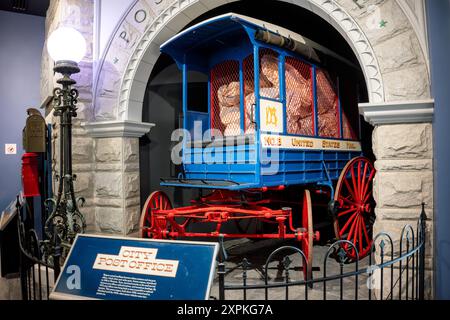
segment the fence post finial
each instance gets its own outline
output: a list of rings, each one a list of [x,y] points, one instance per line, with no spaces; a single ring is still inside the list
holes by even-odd
[[[422,221],[426,221],[428,219],[426,214],[425,209],[426,204],[424,202],[420,205],[422,206],[422,211],[420,217]]]
[[[420,217],[420,234],[419,238],[421,245],[419,256],[419,300],[424,300],[425,296],[425,251],[426,229],[426,224],[427,216],[425,210],[425,203],[422,203],[422,211]]]

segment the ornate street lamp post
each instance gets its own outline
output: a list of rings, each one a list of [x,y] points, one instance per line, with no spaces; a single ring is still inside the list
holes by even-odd
[[[47,47],[49,54],[55,62],[54,71],[63,76],[56,82],[63,87],[54,89],[53,93],[54,105],[54,115],[60,119],[59,130],[60,141],[59,154],[59,165],[58,186],[56,198],[46,200],[46,206],[50,212],[45,224],[45,232],[48,238],[44,243],[44,250],[47,256],[58,256],[62,246],[69,248],[77,233],[83,233],[86,227],[85,219],[77,207],[84,204],[84,199],[75,197],[73,182],[76,177],[72,171],[72,118],[77,116],[77,107],[78,91],[72,87],[76,82],[70,76],[80,72],[78,64],[84,57],[86,50],[86,43],[84,38],[79,32],[72,28],[62,27],[53,32],[48,40]]]

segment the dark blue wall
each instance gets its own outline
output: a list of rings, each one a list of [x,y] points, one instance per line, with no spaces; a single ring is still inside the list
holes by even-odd
[[[40,103],[40,73],[41,59],[45,36],[45,17],[26,15],[4,11],[0,11],[0,213],[15,196],[21,188],[20,175],[20,166],[22,151],[22,130],[25,124],[26,114],[26,109],[30,107],[38,107]],[[18,150],[17,155],[5,155],[5,146],[8,142],[17,144]]]
[[[428,0],[427,5],[431,62],[432,89],[435,100],[434,138],[435,174],[435,237],[435,291],[437,299],[450,299],[450,143],[450,29],[450,0]]]

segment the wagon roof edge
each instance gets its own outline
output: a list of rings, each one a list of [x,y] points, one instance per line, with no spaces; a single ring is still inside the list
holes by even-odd
[[[162,44],[160,46],[161,52],[166,52],[165,48],[169,47],[169,45],[182,38],[192,32],[206,26],[226,20],[231,20],[244,27],[244,26],[258,30],[268,31],[268,32],[279,35],[283,37],[292,39],[301,44],[312,49],[312,51],[316,50],[321,52],[326,55],[331,56],[347,64],[359,69],[360,68],[346,58],[339,55],[333,51],[291,30],[285,28],[262,20],[239,14],[231,12],[213,17],[198,23],[188,28],[173,36]]]

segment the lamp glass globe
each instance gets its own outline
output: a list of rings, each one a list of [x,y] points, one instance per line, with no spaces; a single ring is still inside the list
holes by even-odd
[[[47,49],[51,57],[55,62],[62,61],[70,61],[78,63],[83,59],[86,53],[86,42],[83,36],[80,32],[75,29],[68,27],[60,27],[53,32],[50,36],[47,41]]]

